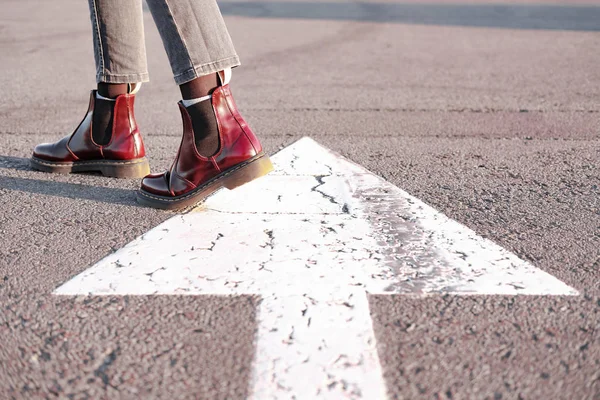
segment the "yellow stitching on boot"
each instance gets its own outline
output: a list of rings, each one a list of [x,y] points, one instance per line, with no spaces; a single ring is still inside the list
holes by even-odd
[[[261,159],[267,155],[263,154],[262,156],[251,161],[243,165],[238,166],[233,168],[217,178],[211,182],[207,182],[204,186],[194,188],[197,189],[195,193],[190,193],[181,198],[175,199],[167,199],[146,194],[144,191],[140,190],[138,192],[140,195],[157,200],[169,202],[180,201],[192,197],[202,190],[200,189],[208,187],[210,183],[211,184],[215,183],[236,171],[251,164],[256,161]]]

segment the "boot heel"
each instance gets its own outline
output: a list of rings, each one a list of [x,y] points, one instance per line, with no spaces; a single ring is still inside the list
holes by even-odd
[[[236,171],[224,179],[223,187],[232,190],[267,174],[273,170],[273,166],[268,156],[265,155],[260,158],[250,163]]]
[[[100,167],[100,171],[103,175],[108,177],[123,178],[142,178],[150,174],[150,169],[148,160],[146,158],[142,158],[135,162],[107,164]]]

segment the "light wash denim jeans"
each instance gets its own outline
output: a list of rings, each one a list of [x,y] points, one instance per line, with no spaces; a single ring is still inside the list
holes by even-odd
[[[229,67],[239,66],[240,62],[224,22],[216,0],[147,0],[148,6],[162,39],[177,84],[182,84],[203,75],[214,73]],[[147,65],[143,23],[143,7],[142,0],[88,0],[92,22],[97,82],[116,83],[128,83],[145,82],[149,79]]]

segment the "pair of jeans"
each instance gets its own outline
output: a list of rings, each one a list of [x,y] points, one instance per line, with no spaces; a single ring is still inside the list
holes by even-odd
[[[145,0],[160,34],[173,72],[175,82],[179,85],[201,76],[217,72],[240,64],[239,60],[217,4],[215,0]],[[114,83],[130,83],[145,82],[149,81],[144,37],[142,0],[88,0],[93,31],[93,37],[97,82]]]

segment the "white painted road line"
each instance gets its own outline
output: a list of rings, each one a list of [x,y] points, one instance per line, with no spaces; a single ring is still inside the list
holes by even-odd
[[[431,293],[478,294],[578,295],[577,291],[512,254],[361,167],[304,138],[272,157],[277,169],[272,174],[235,190],[219,192],[196,211],[171,218],[55,290],[58,295],[79,295],[216,294],[227,295],[256,294],[262,297],[251,391],[253,399],[290,398],[307,399],[353,398],[381,399],[386,397],[369,310],[367,294],[403,294],[422,295]]]

